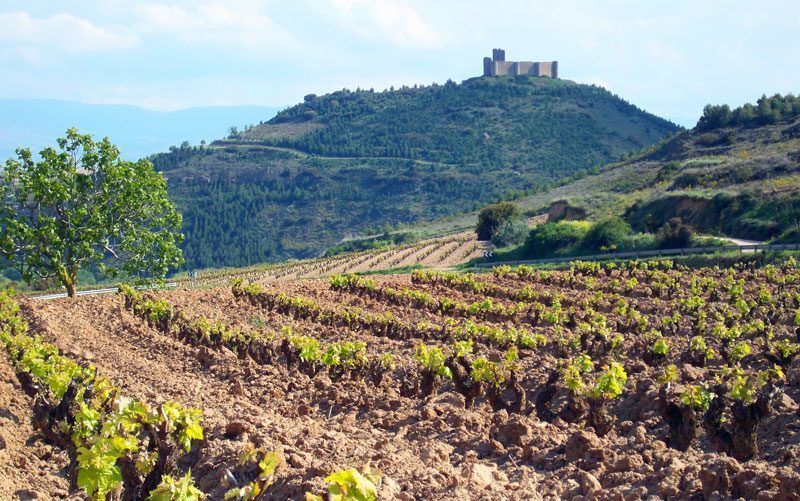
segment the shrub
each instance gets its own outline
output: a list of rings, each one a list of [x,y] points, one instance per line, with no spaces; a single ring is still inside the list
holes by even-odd
[[[514,245],[518,245],[524,242],[528,234],[529,228],[526,222],[523,218],[515,218],[502,223],[493,236],[491,241],[498,247],[505,247]]]
[[[795,226],[786,230],[777,237],[774,241],[774,243],[800,243],[800,226]]]
[[[668,179],[674,174],[680,170],[681,166],[681,162],[677,161],[672,161],[662,165],[658,172],[656,177],[655,182],[660,182],[664,181]]]
[[[690,226],[685,224],[680,218],[676,217],[671,219],[663,225],[659,231],[658,237],[659,243],[659,248],[666,249],[687,247],[691,244],[694,234],[694,230]]]
[[[618,250],[632,251],[637,250],[646,250],[655,249],[657,242],[657,236],[650,233],[637,233],[631,235],[625,239],[623,244],[618,245]]]
[[[581,221],[562,221],[555,223],[548,223],[533,228],[529,233],[523,248],[523,255],[527,258],[542,258],[554,255],[558,251],[574,247],[582,241],[590,226],[589,222]]]
[[[706,181],[707,176],[700,172],[694,171],[689,171],[681,174],[676,177],[669,189],[672,190],[676,190],[696,187]]]
[[[509,202],[500,202],[485,207],[479,212],[476,232],[479,240],[491,240],[495,233],[505,222],[519,218],[520,212],[517,206]]]
[[[611,248],[623,245],[630,236],[632,232],[630,225],[622,219],[615,216],[594,223],[583,238],[582,246],[588,249],[597,250],[603,247]]]

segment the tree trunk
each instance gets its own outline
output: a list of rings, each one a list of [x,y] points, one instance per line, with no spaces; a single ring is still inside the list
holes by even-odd
[[[62,270],[60,273],[60,277],[62,284],[66,287],[68,297],[73,298],[76,296],[76,278],[74,273],[71,273],[66,270]]]

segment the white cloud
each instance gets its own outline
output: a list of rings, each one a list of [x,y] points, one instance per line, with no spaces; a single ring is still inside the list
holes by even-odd
[[[422,20],[418,12],[412,7],[397,0],[330,0],[331,5],[338,11],[340,21],[352,31],[365,38],[372,39],[382,38],[397,46],[406,47],[433,48],[439,47],[449,38],[448,34],[436,30]]]
[[[26,12],[20,12],[0,13],[0,42],[18,47],[45,47],[70,52],[110,51],[135,47],[142,42],[135,34],[114,32],[95,25],[88,21],[69,14],[54,14],[45,18],[33,18]]]
[[[290,32],[276,23],[262,11],[260,5],[249,2],[236,2],[231,1],[224,3],[209,3],[200,5],[191,10],[163,4],[144,4],[136,6],[136,12],[143,23],[141,29],[145,32],[174,34],[184,41],[192,43],[208,43],[243,47],[251,49],[266,50],[274,49],[283,50],[296,44],[295,36]]]

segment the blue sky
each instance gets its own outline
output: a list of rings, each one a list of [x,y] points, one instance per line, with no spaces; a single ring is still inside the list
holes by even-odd
[[[322,93],[346,87],[383,88],[405,84],[458,81],[480,74],[481,60],[494,47],[505,47],[508,59],[559,60],[561,77],[603,86],[651,112],[691,125],[707,102],[739,105],[766,93],[798,92],[800,85],[800,12],[795,1],[653,1],[415,0],[195,0],[191,1],[73,0],[69,2],[4,0],[0,6],[0,98],[50,98],[96,103],[123,103],[164,110],[195,106],[247,104],[291,105],[309,93]]]

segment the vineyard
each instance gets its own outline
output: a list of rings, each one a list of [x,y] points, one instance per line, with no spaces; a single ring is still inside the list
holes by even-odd
[[[239,269],[232,272],[207,272],[187,281],[192,286],[222,286],[230,282],[232,276],[245,278],[249,280],[266,282],[280,280],[307,279],[346,273],[363,273],[418,266],[436,268],[447,268],[482,256],[485,249],[492,248],[489,242],[477,242],[473,231],[466,231],[457,234],[425,240],[411,244],[391,248],[349,253],[325,258],[314,259],[273,266],[267,268]]]
[[[195,499],[202,492],[212,499],[487,499],[594,498],[643,499],[648,497],[798,499],[800,475],[800,267],[792,260],[780,266],[688,269],[667,261],[598,264],[576,262],[563,271],[542,271],[526,266],[498,268],[475,276],[424,268],[407,275],[362,276],[345,273],[418,262],[437,263],[469,250],[472,243],[455,239],[435,246],[410,246],[387,256],[365,253],[250,274],[213,288],[147,293],[122,285],[117,295],[47,302],[0,295],[0,342],[8,356],[1,357],[0,416],[4,449],[0,451],[0,499],[28,489],[50,497],[67,497],[71,491],[162,499]]]

